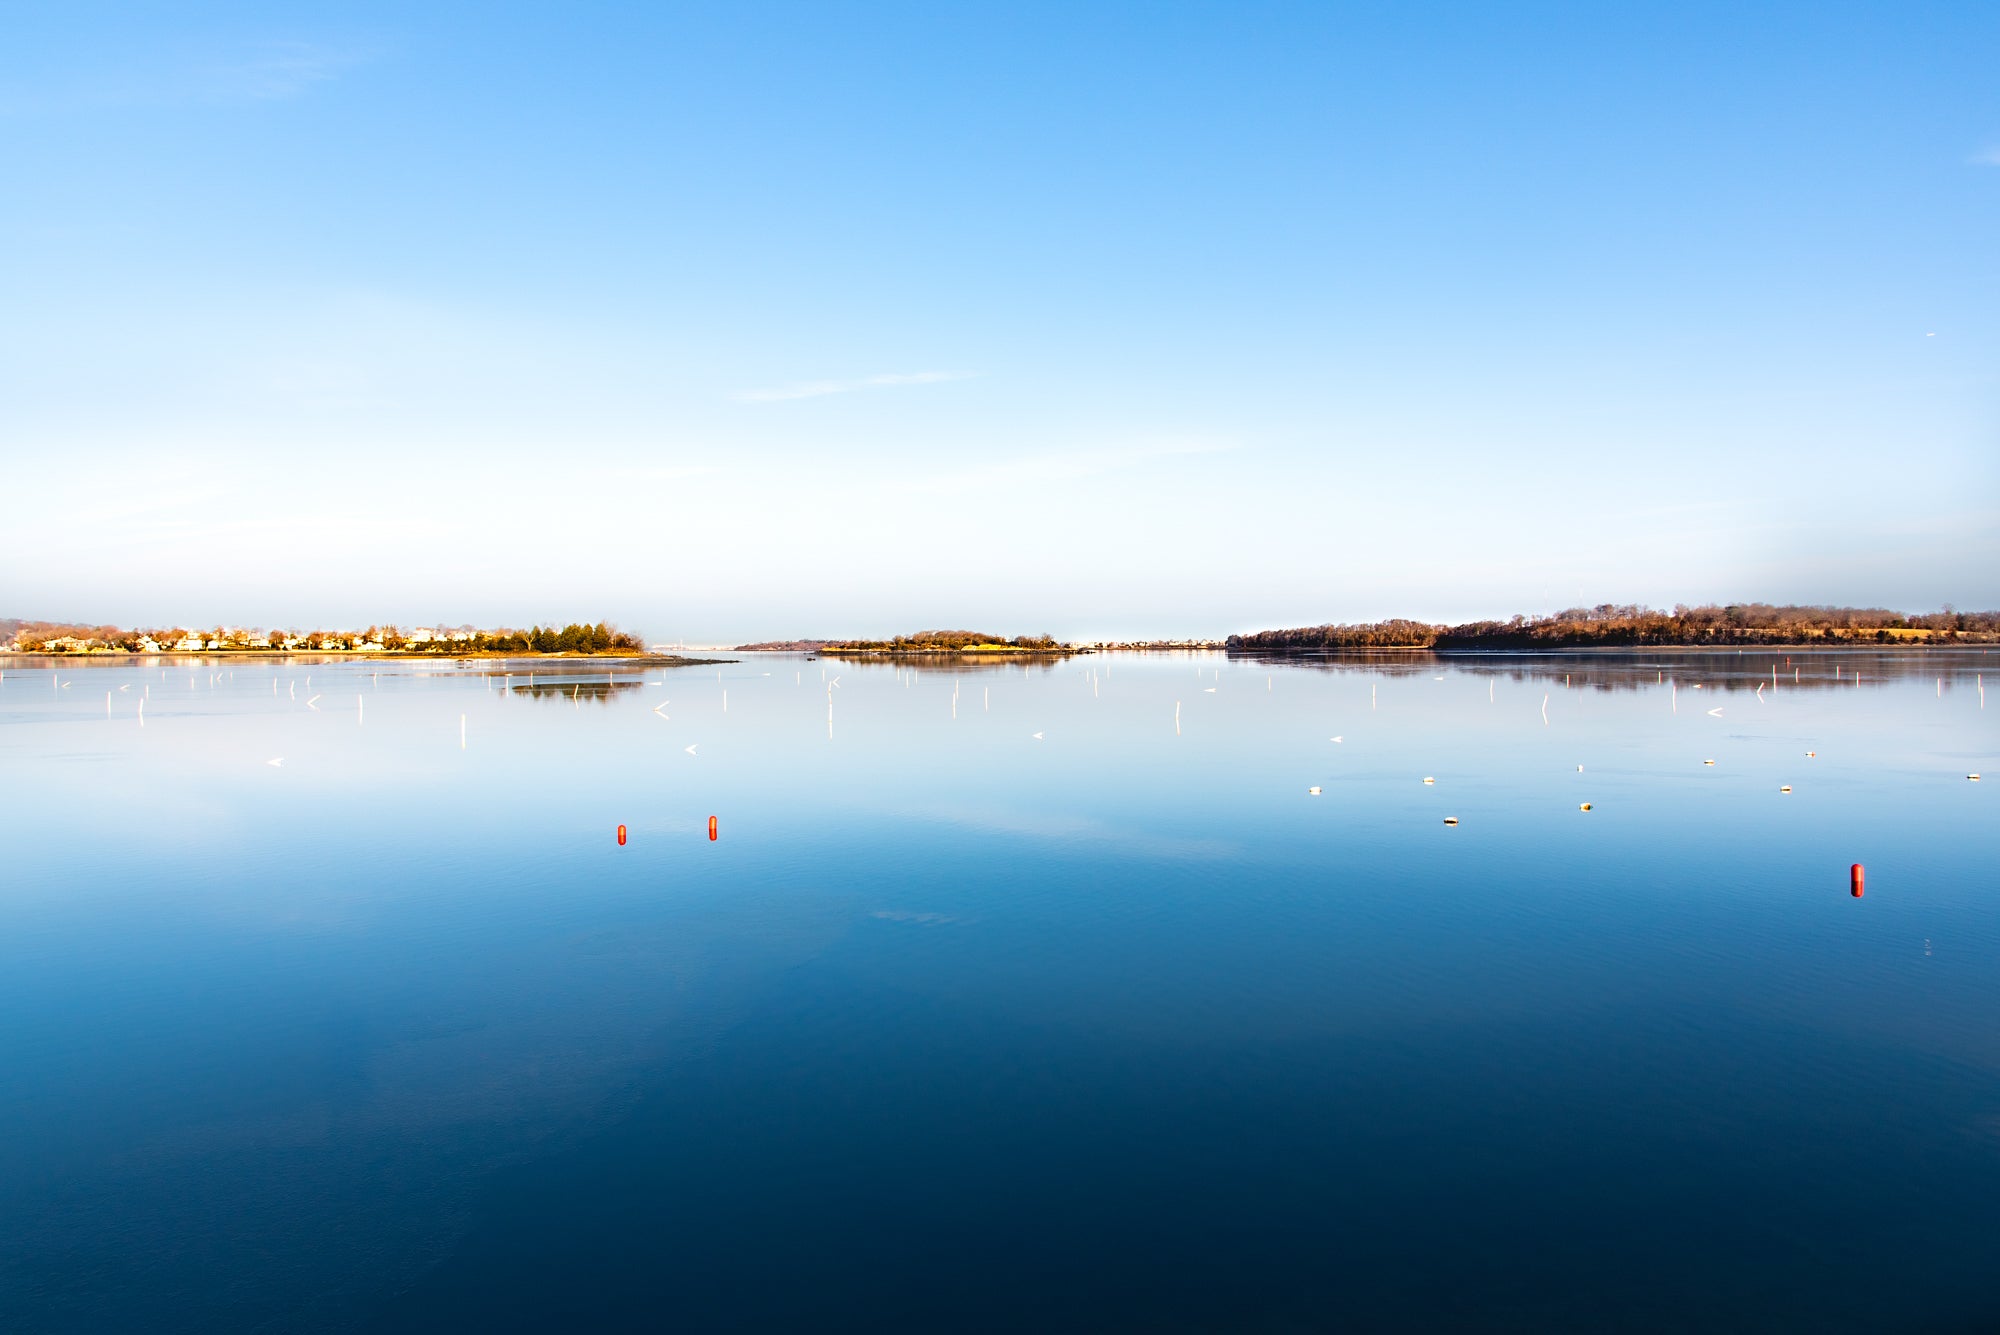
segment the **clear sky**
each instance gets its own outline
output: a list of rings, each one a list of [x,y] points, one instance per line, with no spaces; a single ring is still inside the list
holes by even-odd
[[[512,622],[606,616],[654,636],[710,640],[972,626],[1006,632],[1195,634],[1395,615],[1450,619],[1608,601],[1800,600],[1938,607],[2000,606],[2000,5],[1066,4],[95,4],[0,4],[0,613],[140,623]]]

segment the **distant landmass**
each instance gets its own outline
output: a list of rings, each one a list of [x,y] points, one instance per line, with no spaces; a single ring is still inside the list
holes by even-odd
[[[135,653],[267,653],[280,652],[437,655],[455,657],[528,654],[637,656],[647,654],[642,636],[621,631],[606,622],[530,628],[416,627],[404,631],[393,625],[370,625],[364,629],[331,630],[159,627],[139,628],[0,618],[0,643],[9,644],[13,652],[43,654]]]
[[[830,641],[819,646],[819,652],[840,655],[891,655],[1032,654],[1063,654],[1076,652],[1075,648],[1058,641],[1051,635],[1023,635],[1008,639],[992,633],[961,630],[929,630],[894,637],[889,640],[862,640]]]
[[[1908,644],[2000,642],[2000,612],[1959,612],[1949,607],[1933,614],[1907,614],[1888,609],[1756,604],[1680,606],[1669,612],[1633,605],[1602,604],[1592,608],[1573,608],[1552,615],[1440,625],[1401,618],[1365,624],[1333,624],[1229,636],[1225,646],[1231,650],[1284,651],[1372,648],[1486,650],[1646,646],[1793,645],[1867,642]]]
[[[1116,651],[1219,650],[1226,646],[1222,638],[1074,641],[1061,643],[1050,636],[1022,636],[1009,639],[983,632],[955,631],[926,631],[885,641],[804,639],[767,641],[734,646],[734,652],[789,652],[898,655],[1033,654],[1071,654]]]
[[[1682,646],[2000,643],[2000,611],[1904,613],[1892,609],[1750,603],[1676,607],[1670,612],[1632,604],[1572,608],[1549,615],[1443,625],[1405,618],[1268,630],[1213,639],[1063,642],[1048,634],[1012,636],[972,630],[925,630],[884,640],[807,638],[739,644],[735,650],[866,656],[1066,655],[1117,650],[1221,649],[1275,653],[1357,649],[1504,650]],[[607,622],[511,628],[370,626],[357,630],[325,630],[161,627],[130,629],[109,625],[0,618],[0,651],[42,654],[137,653],[341,653],[438,656],[581,655],[649,656],[642,635],[619,631]]]

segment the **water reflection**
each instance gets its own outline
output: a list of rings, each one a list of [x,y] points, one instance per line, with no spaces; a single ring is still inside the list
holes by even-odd
[[[1089,661],[1087,656],[1034,654],[986,655],[950,655],[939,654],[903,657],[819,655],[813,662],[830,677],[840,672],[871,673],[890,672],[917,678],[997,675],[1046,676],[1068,664]]]
[[[0,661],[0,794],[9,854],[0,912],[0,1330],[640,1328],[818,1329],[861,1311],[888,1328],[1300,1329],[1896,1329],[1916,1301],[1934,1329],[1992,1329],[2000,1093],[2000,905],[1991,893],[1995,786],[2000,717],[1975,699],[1989,652],[1097,655],[1051,660],[813,660],[781,654],[676,670],[591,662]]]
[[[643,689],[644,683],[639,680],[618,681],[558,679],[548,681],[516,682],[507,688],[511,695],[531,699],[556,701],[606,703],[622,695]]]
[[[1969,647],[1915,651],[1874,650],[1712,651],[1576,651],[1565,653],[1364,650],[1305,654],[1230,652],[1230,663],[1405,680],[1449,674],[1613,692],[1672,686],[1726,691],[1863,689],[1916,679],[1941,678],[1945,688],[1978,685],[1985,672],[2000,672],[2000,649]]]

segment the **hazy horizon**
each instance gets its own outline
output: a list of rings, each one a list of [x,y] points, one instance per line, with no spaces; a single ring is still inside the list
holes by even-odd
[[[10,12],[0,53],[0,148],[7,162],[0,418],[12,504],[0,532],[0,608],[119,624],[507,623],[606,617],[657,639],[710,643],[960,626],[1063,636],[1182,637],[1398,616],[1448,622],[1609,602],[1802,602],[1933,609],[2000,606],[2000,287],[1991,240],[2000,233],[2000,16],[1989,6],[1658,10],[1011,7],[1002,12],[900,6],[425,10],[383,5],[82,5]]]
[[[948,618],[917,625],[864,628],[821,628],[798,632],[709,637],[654,632],[653,628],[607,616],[556,615],[478,623],[450,617],[402,619],[375,617],[346,622],[303,622],[295,619],[272,622],[253,622],[223,618],[166,620],[122,625],[122,629],[159,629],[171,627],[193,631],[219,626],[251,630],[334,631],[393,626],[405,632],[415,628],[459,629],[469,625],[481,630],[507,629],[522,630],[535,626],[557,628],[574,623],[595,624],[601,621],[653,643],[682,641],[692,648],[729,648],[737,645],[847,639],[886,639],[915,632],[954,629],[996,633],[1002,638],[1045,632],[1070,643],[1212,640],[1263,630],[1295,629],[1330,624],[1325,617],[1267,626],[1233,626],[1226,630],[1155,633],[1142,630],[1115,634],[1090,630],[1050,631],[1043,628],[952,621]],[[1492,613],[1450,618],[1405,617],[1436,626],[1485,621],[1506,621],[1517,613]],[[102,619],[10,616],[0,619],[53,624],[94,625],[119,624]],[[1576,605],[1518,614],[1528,618],[1576,609]],[[1908,615],[1923,615],[1942,610],[1937,608],[1888,608]],[[1991,610],[1952,606],[1951,611],[1992,615]],[[1731,600],[1740,604],[1771,604],[1769,599]],[[1847,603],[1847,610],[1875,610]],[[1388,615],[1363,622],[1393,619]]]

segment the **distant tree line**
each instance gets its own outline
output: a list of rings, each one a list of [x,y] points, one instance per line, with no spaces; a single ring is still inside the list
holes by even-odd
[[[486,653],[631,653],[643,651],[642,639],[605,623],[573,623],[563,627],[429,632],[424,639],[412,639],[393,625],[371,626],[361,631],[348,631],[178,627],[128,628],[11,619],[0,622],[0,640],[9,640],[17,651],[28,652],[146,651],[149,643],[169,651],[190,638],[220,649],[240,651],[300,650],[313,651],[368,649],[447,656]]]
[[[128,637],[136,643],[137,635],[112,625],[94,625],[8,618],[0,620],[0,643],[11,643],[15,648],[29,652],[39,652],[51,642],[66,641],[97,647],[115,647]]]
[[[1233,649],[1428,648],[1434,646],[1441,627],[1402,618],[1372,623],[1350,624],[1329,624],[1316,627],[1260,632],[1248,635],[1230,635],[1224,646]]]
[[[434,640],[406,645],[410,651],[446,654],[477,653],[567,653],[590,654],[610,652],[628,653],[642,650],[644,646],[638,637],[615,629],[606,623],[574,624],[559,629],[536,626],[524,631],[506,630],[474,633],[468,640]]]
[[[1017,636],[1010,640],[991,633],[962,630],[927,630],[908,635],[898,635],[889,640],[851,640],[826,642],[824,647],[833,650],[880,651],[918,653],[961,652],[983,646],[1006,646],[1024,650],[1053,651],[1063,646],[1049,634]]]
[[[1229,637],[1227,648],[1247,650],[1295,650],[1372,648],[1515,649],[1677,645],[1698,646],[1862,642],[1989,642],[2000,638],[2000,612],[1960,612],[1950,607],[1932,614],[1907,614],[1888,609],[1752,603],[1696,606],[1678,605],[1670,612],[1634,605],[1604,604],[1568,609],[1548,616],[1439,625],[1404,619],[1267,631]]]

